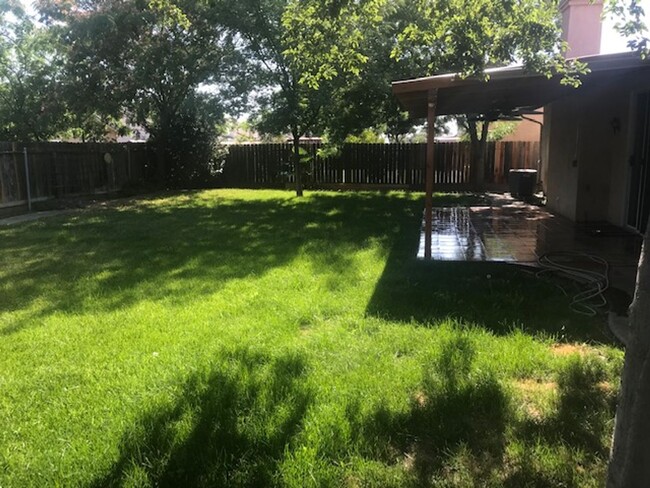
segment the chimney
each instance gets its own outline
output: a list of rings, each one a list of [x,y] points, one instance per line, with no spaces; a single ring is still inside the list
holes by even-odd
[[[568,42],[568,51],[564,54],[568,58],[573,58],[599,54],[600,50],[601,34],[602,25],[601,18],[603,7],[603,0],[561,0],[559,8],[562,15],[562,39]]]

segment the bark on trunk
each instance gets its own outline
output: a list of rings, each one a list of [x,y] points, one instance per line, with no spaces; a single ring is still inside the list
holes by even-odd
[[[303,197],[302,170],[300,160],[300,135],[295,132],[292,134],[293,142],[293,149],[294,171],[295,181],[296,197]]]
[[[482,124],[480,138],[478,133],[477,122],[467,120],[467,127],[470,137],[471,147],[471,158],[472,164],[470,169],[471,179],[475,190],[479,191],[484,188],[485,180],[485,164],[487,144],[487,140],[489,129],[489,121],[484,121]]]
[[[481,137],[479,141],[478,158],[477,162],[478,184],[478,189],[481,190],[485,187],[485,167],[487,148],[487,142],[489,125],[489,121],[484,121],[482,125],[481,133]]]
[[[627,345],[615,425],[613,442],[609,465],[607,487],[612,488],[650,487],[650,268],[647,254],[650,244],[650,224],[645,235],[637,275],[636,289],[633,302],[630,308],[630,339]]]

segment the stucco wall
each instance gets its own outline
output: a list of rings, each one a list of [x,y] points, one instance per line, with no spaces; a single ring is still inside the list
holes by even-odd
[[[602,0],[563,0],[560,4],[560,10],[562,14],[562,39],[568,42],[568,50],[564,55],[571,58],[597,54],[600,52],[601,34],[601,20],[603,5]]]
[[[578,148],[578,176],[576,211],[576,221],[602,221],[607,220],[610,201],[612,190],[611,179],[612,169],[619,166],[617,160],[620,155],[620,151],[615,151],[621,133],[615,134],[610,122],[614,117],[620,116],[619,108],[626,105],[627,97],[620,93],[595,92],[590,94],[589,100],[583,100],[580,107],[580,138]]]
[[[634,104],[636,93],[650,89],[650,77],[646,74],[615,80],[608,86],[586,92],[577,91],[576,95],[551,103],[546,110],[544,136],[542,142],[542,153],[546,167],[548,208],[575,221],[608,221],[616,225],[624,225],[626,216],[628,177],[628,161],[633,147],[634,125]]]
[[[633,151],[634,137],[634,117],[635,89],[620,96],[618,109],[614,116],[620,125],[619,131],[615,134],[613,127],[610,176],[609,174],[610,190],[609,206],[606,220],[617,225],[624,226],[625,224],[628,201],[629,160]],[[650,84],[645,88],[650,90]],[[614,119],[610,120],[610,127]]]
[[[543,162],[546,169],[547,205],[549,209],[572,220],[576,219],[577,188],[578,174],[577,159],[578,119],[575,115],[579,105],[575,99],[565,99],[553,103],[545,108],[545,136],[544,141],[548,146],[541,152],[549,158]]]
[[[523,120],[518,123],[514,131],[503,138],[502,141],[540,141],[540,124],[529,120]],[[543,120],[543,115],[532,114],[526,116],[529,118],[535,120],[541,123]]]

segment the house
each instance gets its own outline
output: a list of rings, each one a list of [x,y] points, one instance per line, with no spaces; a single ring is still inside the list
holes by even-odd
[[[394,82],[393,93],[413,117],[427,117],[430,122],[436,115],[481,114],[496,117],[543,112],[541,164],[541,181],[547,196],[547,208],[576,222],[605,222],[643,232],[650,214],[650,61],[643,61],[637,53],[589,55],[600,40],[600,5],[586,0],[564,0],[561,5],[566,39],[571,47],[570,53],[588,64],[591,72],[583,77],[581,86],[577,88],[562,85],[559,77],[550,78],[526,71],[521,65],[488,70],[489,80],[462,79],[454,73]],[[431,146],[427,161],[427,169],[432,171],[435,163],[432,132],[428,140]],[[596,32],[589,43],[585,41],[590,32]],[[428,192],[433,190],[432,180],[427,186]]]
[[[585,58],[592,71],[584,87],[546,104],[542,140],[543,178],[550,209],[575,221],[606,221],[619,226],[628,226],[643,233],[650,213],[650,175],[647,169],[650,163],[650,63],[641,61],[635,53],[619,55],[604,55]]]
[[[530,114],[524,119],[518,122],[514,130],[500,140],[504,142],[527,141],[532,142],[539,142],[541,137],[541,130],[543,126],[543,113],[538,114]]]

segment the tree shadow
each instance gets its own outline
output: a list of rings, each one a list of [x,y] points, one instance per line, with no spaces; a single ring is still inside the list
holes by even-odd
[[[506,440],[506,429],[511,410],[510,398],[491,372],[477,370],[474,366],[475,348],[467,337],[460,335],[444,343],[438,357],[425,367],[421,390],[416,393],[407,412],[394,414],[384,407],[379,408],[365,420],[360,421],[359,406],[354,404],[349,410],[348,415],[355,431],[368,439],[376,439],[362,455],[376,459],[388,464],[400,461],[410,475],[414,486],[429,486],[435,481],[448,479],[450,465],[458,460],[472,465],[470,476],[477,487],[488,479],[493,468],[500,465],[504,455]]]
[[[616,405],[616,387],[608,383],[602,362],[594,358],[582,358],[575,356],[560,372],[557,379],[558,393],[553,412],[542,419],[527,419],[515,423],[513,430],[515,437],[522,441],[522,449],[517,467],[504,479],[504,486],[509,487],[529,486],[542,487],[569,486],[579,486],[580,482],[576,478],[575,466],[571,465],[557,473],[546,472],[540,467],[535,450],[541,444],[584,454],[585,458],[601,464],[605,463],[609,456],[609,445]],[[567,458],[567,464],[572,461]]]
[[[397,238],[393,240],[385,269],[366,308],[366,314],[400,322],[416,322],[430,324],[446,319],[478,325],[497,334],[509,334],[515,328],[534,334],[540,333],[554,336],[561,340],[613,343],[613,338],[608,332],[604,318],[579,315],[571,311],[569,299],[552,283],[536,278],[533,270],[513,264],[494,262],[427,261],[416,258],[419,241],[419,222],[404,221],[404,225]]]
[[[290,353],[274,357],[241,349],[227,354],[221,368],[208,374],[196,374],[186,381],[179,396],[173,405],[160,406],[141,418],[123,437],[120,455],[107,474],[91,483],[92,488],[130,485],[145,486],[269,486],[277,475],[277,467],[293,437],[300,431],[305,414],[312,400],[312,392],[305,386],[306,362],[300,354]]]
[[[601,469],[608,457],[608,440],[615,408],[616,392],[608,388],[602,360],[577,357],[567,363],[557,376],[558,394],[555,403],[544,418],[519,417],[515,411],[516,400],[509,388],[503,386],[489,369],[478,369],[474,366],[475,346],[467,334],[460,331],[456,336],[443,343],[439,355],[424,368],[423,380],[406,410],[401,413],[381,405],[365,416],[360,403],[350,405],[347,410],[348,421],[357,436],[355,453],[367,459],[381,462],[385,466],[400,466],[407,475],[400,483],[404,486],[484,486],[531,487],[582,486],[584,482],[580,477],[580,470]],[[590,474],[587,478],[593,480],[599,476]]]
[[[605,441],[615,410],[615,400],[614,387],[607,382],[606,374],[600,362],[591,358],[584,359],[576,357],[567,364],[558,376],[558,387],[559,391],[556,410],[552,416],[548,417],[541,422],[528,420],[519,426],[520,432],[529,438],[540,436],[587,451],[595,455],[607,456],[608,448]]]
[[[0,273],[3,299],[0,303],[0,312],[20,311],[0,331],[1,335],[8,335],[35,324],[39,318],[55,312],[104,311],[116,310],[146,300],[182,304],[216,292],[234,279],[260,275],[291,262],[300,251],[305,251],[314,262],[314,273],[328,273],[332,287],[355,280],[358,272],[350,255],[373,241],[389,247],[404,219],[413,219],[420,205],[418,201],[401,195],[371,193],[335,194],[318,193],[301,200],[285,197],[239,198],[231,196],[209,198],[193,192],[174,196],[165,204],[145,200],[126,206],[47,220],[0,231],[2,242],[0,253],[7,265]]]

